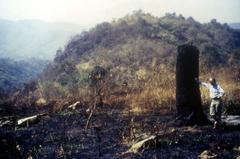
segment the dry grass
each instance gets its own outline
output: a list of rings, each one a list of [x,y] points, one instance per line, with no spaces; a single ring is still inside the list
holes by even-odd
[[[175,77],[173,73],[170,73],[174,71],[171,71],[166,68],[164,69],[159,70],[161,71],[156,71],[159,69],[155,69],[151,71],[148,71],[149,76],[147,77],[145,81],[139,81],[137,85],[138,85],[139,91],[138,90],[129,94],[127,98],[127,100],[131,110],[136,113],[153,112],[159,111],[159,109],[166,109],[170,111],[174,110],[175,100]]]
[[[131,110],[136,113],[155,112],[160,110],[158,109],[164,109],[170,111],[175,110],[175,75],[173,71],[165,68],[164,70],[160,71],[152,71],[149,76],[144,82],[142,81],[138,83],[139,91],[131,92],[127,97],[128,104]],[[223,98],[224,106],[224,111],[231,114],[235,114],[238,112],[232,112],[240,107],[240,82],[236,80],[238,75],[235,70],[228,68],[222,68],[218,69],[214,69],[211,71],[205,72],[201,72],[200,80],[207,82],[209,77],[215,77],[218,81],[218,82],[225,91],[225,95]],[[208,90],[204,88],[200,87],[202,100],[204,107],[208,107],[210,103],[210,99]]]
[[[116,79],[114,81],[112,77],[107,78],[103,85],[101,94],[103,98],[103,102],[109,105],[122,105],[128,111],[138,114],[149,112],[155,112],[160,113],[163,111],[175,111],[175,72],[172,68],[165,65],[161,65],[154,68],[142,68],[146,72],[141,74],[141,78],[138,78],[140,74],[137,74],[135,80],[127,81],[127,86],[123,86],[121,82]],[[240,85],[239,74],[240,70],[238,67],[234,68],[215,68],[211,70],[204,68],[199,67],[202,69],[200,73],[200,80],[207,82],[209,77],[215,77],[220,85],[225,91],[225,95],[223,99],[225,107],[225,111],[228,113],[233,114],[239,113],[240,103]],[[79,87],[75,93],[69,93],[68,96],[58,100],[61,100],[73,102],[78,100],[88,106],[91,106],[93,102],[94,96],[93,89],[89,86],[84,87]],[[207,89],[201,87],[201,93],[203,106],[207,108],[210,103],[209,93]],[[50,94],[45,96],[48,99],[55,99],[54,96],[58,96],[58,92],[54,95]],[[37,96],[44,97],[44,92],[38,93],[37,92]],[[61,109],[62,106],[56,106],[56,110]]]
[[[213,69],[213,70],[206,73],[203,73],[200,79],[207,82],[209,77],[215,77],[217,81],[224,90],[225,91],[225,95],[223,98],[224,108],[225,112],[232,114],[235,114],[240,113],[239,109],[240,107],[240,87],[239,72],[239,68],[234,68],[236,69],[230,68],[221,68],[219,69]],[[210,103],[209,93],[207,89],[203,88],[201,88],[201,92],[203,104],[205,105],[209,105]],[[232,112],[236,110],[237,108],[238,112]]]

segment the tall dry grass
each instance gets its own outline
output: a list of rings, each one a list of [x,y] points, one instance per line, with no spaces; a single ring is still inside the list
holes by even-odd
[[[119,103],[125,107],[125,110],[135,113],[142,113],[153,112],[157,113],[166,112],[170,112],[175,110],[175,91],[176,87],[175,80],[175,71],[172,67],[165,65],[160,65],[160,66],[149,68],[143,68],[144,71],[138,70],[136,75],[142,78],[134,78],[137,80],[127,81],[127,86],[123,86],[121,82],[117,81],[112,77],[108,77],[104,83],[103,88],[101,94],[105,103],[109,105],[120,105]],[[240,114],[240,67],[232,68],[223,67],[221,68],[205,69],[201,69],[199,79],[202,81],[207,82],[210,77],[215,77],[217,81],[225,91],[225,95],[223,99],[224,105],[224,112],[231,114]],[[74,93],[69,93],[67,98],[60,98],[65,101],[69,99],[69,100],[74,101],[79,100],[86,105],[91,106],[94,96],[92,88],[88,86],[75,89],[79,89]],[[208,90],[204,88],[200,87],[201,93],[202,101],[204,108],[208,109],[211,101]],[[54,97],[51,93],[48,99],[52,99]],[[46,98],[47,95],[44,96],[43,93],[40,93],[42,98],[42,96]],[[57,92],[55,96],[59,95]],[[50,89],[47,86],[46,89]]]
[[[146,77],[144,81],[136,81],[139,89],[129,93],[126,99],[127,102],[131,111],[135,113],[139,113],[154,112],[160,113],[164,111],[175,111],[175,88],[176,90],[175,81],[175,75],[174,70],[172,70],[166,66],[149,71],[148,77]],[[201,81],[208,82],[209,77],[216,77],[217,81],[225,91],[225,95],[223,98],[224,109],[224,113],[231,114],[240,114],[240,89],[239,68],[228,68],[224,67],[222,68],[214,68],[211,70],[205,71],[201,71],[199,77]],[[208,109],[211,101],[208,89],[200,87],[202,102],[204,108]]]
[[[136,113],[157,112],[165,110],[166,111],[170,111],[174,110],[175,100],[175,76],[172,70],[166,66],[161,65],[159,68],[157,68],[148,71],[148,74],[144,81],[136,81],[138,86],[139,91],[136,90],[132,92],[128,95],[126,101],[127,99],[130,108],[132,112]]]

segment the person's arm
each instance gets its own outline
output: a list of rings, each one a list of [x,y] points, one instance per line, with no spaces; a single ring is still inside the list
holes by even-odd
[[[225,93],[223,89],[218,85],[219,94],[218,95],[219,98],[223,96],[224,96]]]
[[[198,81],[199,85],[207,88],[209,87],[209,84],[204,82]]]
[[[208,88],[209,86],[209,84],[204,82],[202,82],[197,78],[195,78],[195,81],[201,86]]]

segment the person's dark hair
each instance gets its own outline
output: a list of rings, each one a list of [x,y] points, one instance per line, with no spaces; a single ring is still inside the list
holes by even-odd
[[[209,82],[214,85],[215,83],[216,85],[216,79],[211,77],[210,79],[209,77]]]

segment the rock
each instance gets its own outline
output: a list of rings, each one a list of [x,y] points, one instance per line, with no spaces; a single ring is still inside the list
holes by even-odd
[[[204,150],[199,156],[199,158],[204,159],[213,159],[217,158],[217,154],[213,153],[212,152],[208,150]]]

